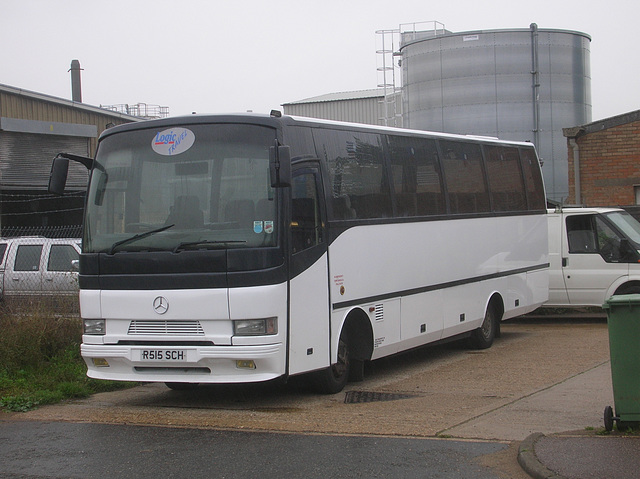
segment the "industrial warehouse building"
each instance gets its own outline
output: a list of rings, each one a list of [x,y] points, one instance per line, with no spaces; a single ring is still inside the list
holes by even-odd
[[[87,177],[86,168],[71,161],[67,191],[71,194],[61,197],[55,197],[48,194],[47,187],[52,160],[58,152],[65,152],[92,157],[95,153],[98,137],[103,130],[114,125],[141,120],[136,117],[84,104],[77,101],[71,101],[0,84],[0,236],[45,234],[52,229],[65,228],[56,236],[79,236]]]
[[[333,93],[282,104],[284,113],[288,115],[339,121],[377,125],[387,125],[384,108],[385,102],[384,89],[374,89]],[[401,107],[401,95],[398,91],[394,96],[392,101]]]

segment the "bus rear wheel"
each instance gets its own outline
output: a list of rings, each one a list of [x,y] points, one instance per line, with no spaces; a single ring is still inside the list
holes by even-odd
[[[338,347],[337,362],[325,369],[318,372],[315,378],[315,386],[318,392],[325,394],[335,394],[341,391],[346,385],[349,379],[351,362],[348,338],[347,332],[343,330],[340,337]]]
[[[499,318],[494,308],[490,305],[488,307],[481,327],[473,331],[469,339],[470,346],[475,349],[487,349],[491,347],[496,336],[496,330],[497,332]]]

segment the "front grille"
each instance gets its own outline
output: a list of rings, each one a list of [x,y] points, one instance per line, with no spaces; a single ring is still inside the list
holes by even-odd
[[[204,347],[215,346],[214,341],[199,340],[201,341],[187,340],[180,340],[176,341],[166,340],[139,340],[120,340],[116,343],[119,345],[144,346],[180,347],[184,346],[189,347]]]
[[[211,369],[204,367],[139,367],[133,367],[136,372],[155,374],[153,373],[168,374],[183,374],[187,375],[192,374],[211,374]]]
[[[199,321],[195,320],[178,321],[168,320],[132,320],[128,330],[128,335],[156,335],[189,336],[204,336],[204,330]]]

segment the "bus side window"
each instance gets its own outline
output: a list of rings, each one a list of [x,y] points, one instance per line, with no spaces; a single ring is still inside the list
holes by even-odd
[[[529,210],[544,210],[546,207],[546,200],[544,194],[544,190],[538,187],[542,182],[541,172],[539,166],[539,161],[533,148],[520,148],[520,157],[525,181],[525,185]]]
[[[319,205],[319,201],[314,174],[309,171],[293,177],[292,192],[292,217],[291,226],[292,252],[296,253],[320,244],[324,242],[321,217]]]
[[[526,194],[521,167],[520,157],[518,148],[501,146],[485,146],[485,157],[487,172],[489,180],[491,198],[494,211],[518,211],[527,210],[527,203]]]
[[[450,214],[473,214],[490,212],[490,205],[489,194],[485,177],[481,147],[477,143],[458,141],[440,141],[443,158],[443,166],[445,181],[447,185],[450,210]]]
[[[350,220],[355,212],[356,219],[390,218],[393,212],[389,181],[383,145],[384,137],[380,134],[350,131],[322,129],[313,130],[313,135],[320,158],[324,158],[328,169],[331,193],[330,204],[331,220]]]

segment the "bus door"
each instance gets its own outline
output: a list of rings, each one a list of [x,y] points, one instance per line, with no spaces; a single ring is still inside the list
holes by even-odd
[[[289,355],[289,375],[326,367],[330,364],[329,343],[329,325],[330,321],[328,279],[327,241],[325,226],[325,207],[320,172],[317,162],[306,162],[294,165],[292,172],[290,238],[290,266]]]

